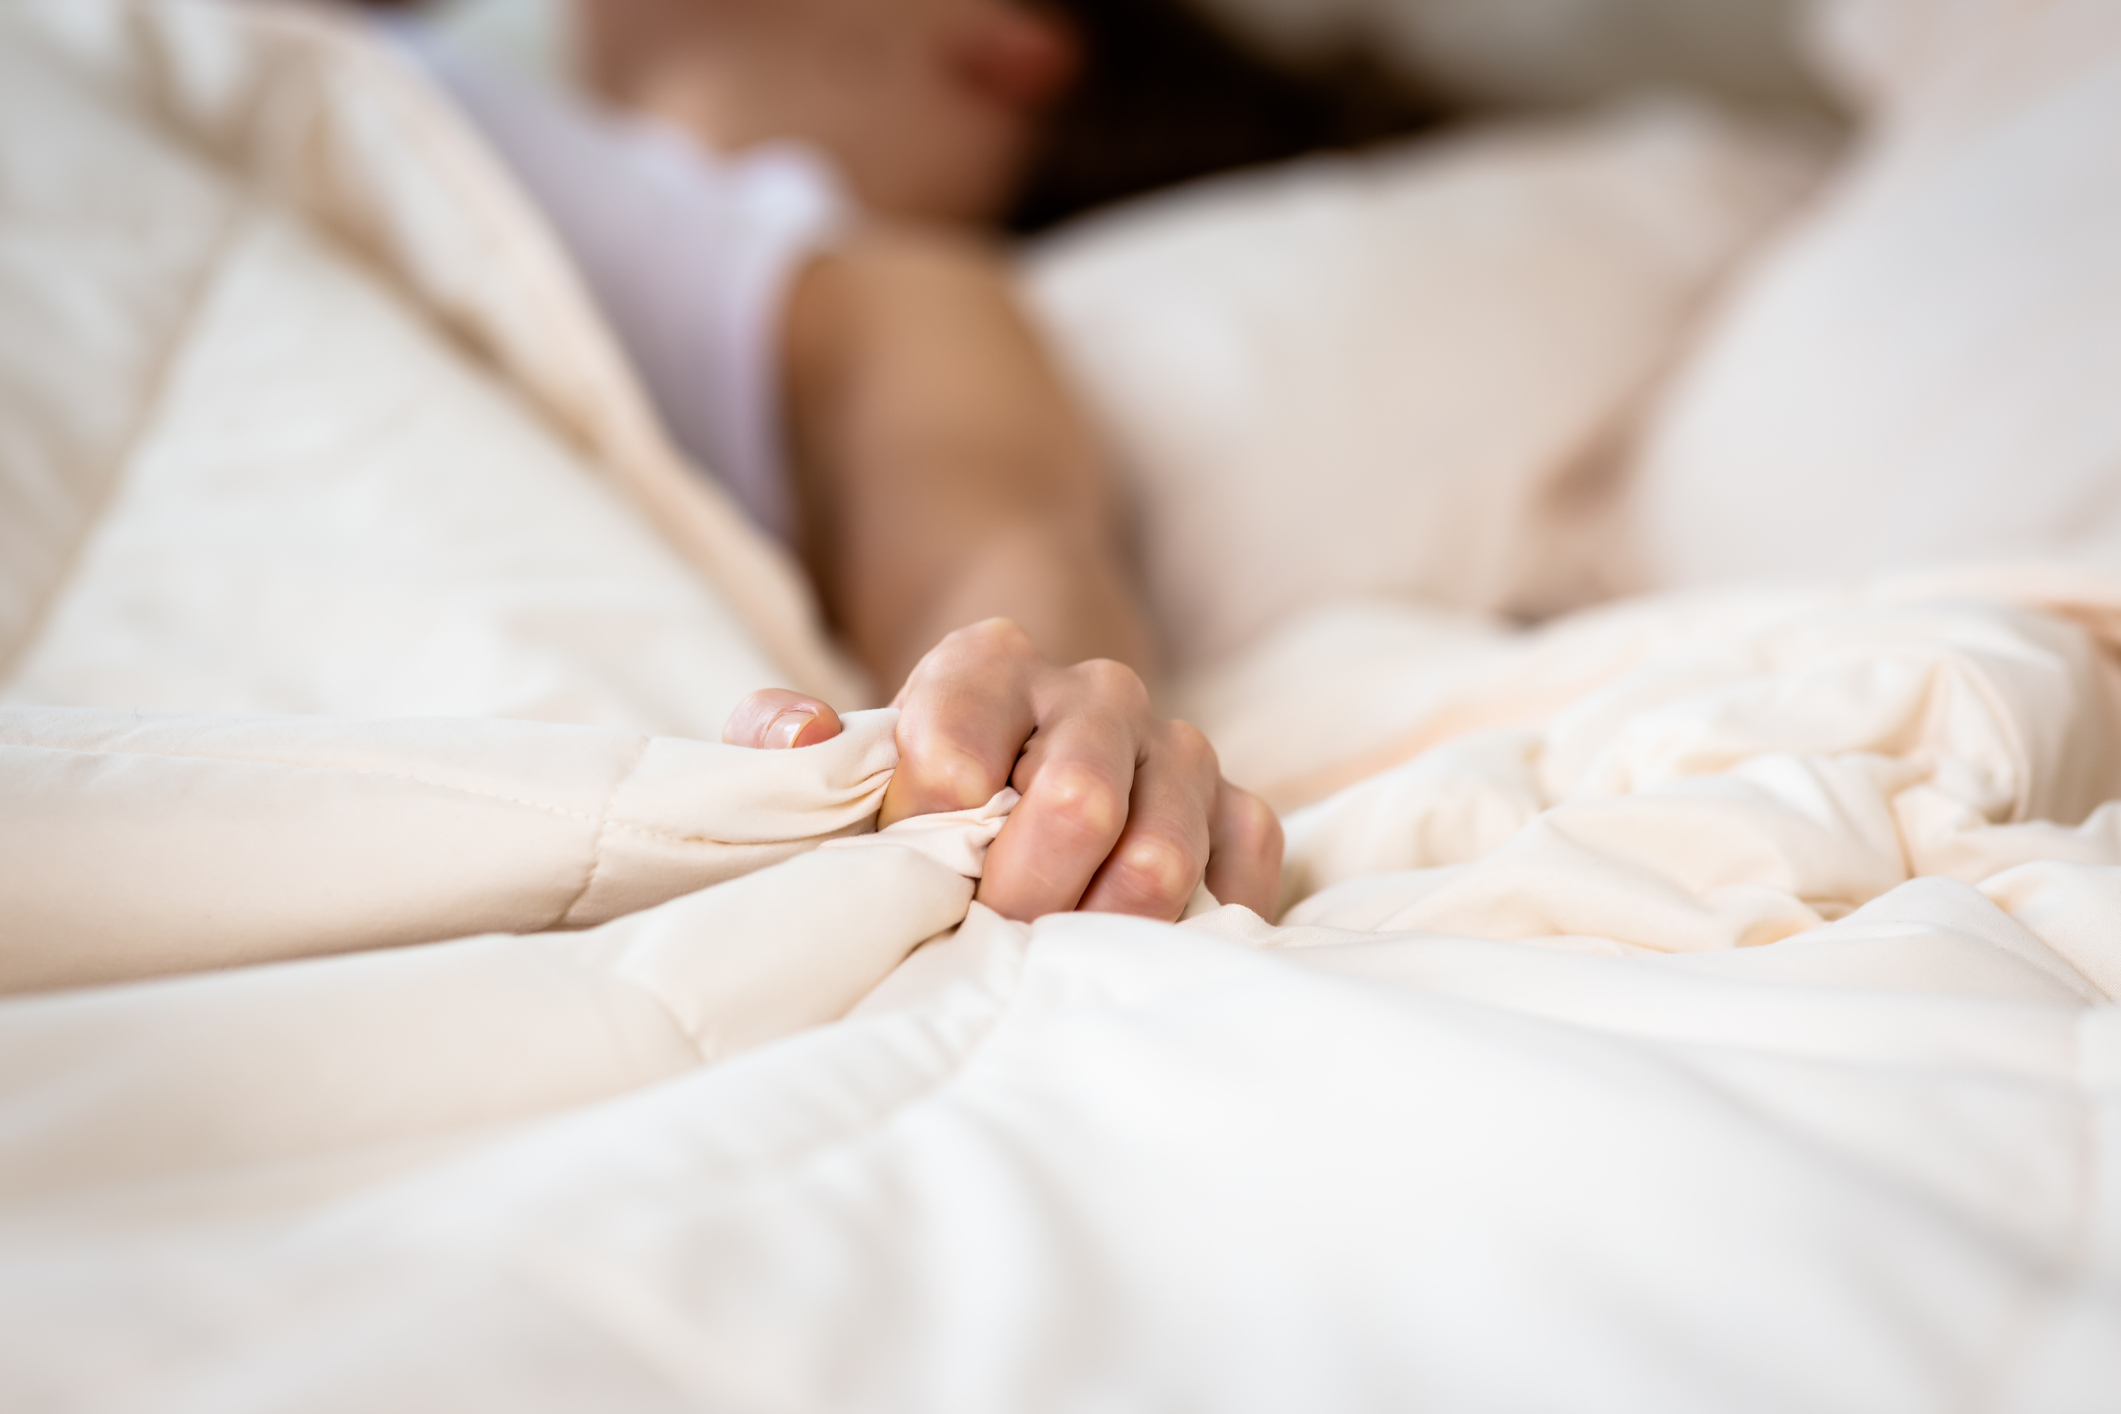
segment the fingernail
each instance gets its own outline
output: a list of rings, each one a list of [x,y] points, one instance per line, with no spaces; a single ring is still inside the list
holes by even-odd
[[[814,711],[798,708],[793,708],[780,713],[769,726],[765,744],[770,749],[783,749],[795,747],[802,732],[815,720],[817,715]]]

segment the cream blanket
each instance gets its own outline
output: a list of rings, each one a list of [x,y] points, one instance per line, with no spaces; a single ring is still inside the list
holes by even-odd
[[[291,12],[55,0],[0,10],[0,652],[0,920],[0,1396],[9,1408],[1402,1409],[2096,1409],[2121,1383],[2121,756],[2121,578],[2020,569],[1865,587],[1649,600],[1512,636],[1476,622],[1352,607],[1319,614],[1196,689],[1233,756],[1288,769],[1291,905],[1279,925],[1227,908],[1172,926],[1080,914],[1015,926],[969,904],[982,850],[1011,802],[865,834],[893,760],[888,712],[801,753],[748,753],[704,743],[733,695],[777,678],[852,697],[786,567],[674,462],[563,268],[485,159],[408,76],[325,21]],[[1397,736],[1340,760],[1342,694],[1397,712]]]

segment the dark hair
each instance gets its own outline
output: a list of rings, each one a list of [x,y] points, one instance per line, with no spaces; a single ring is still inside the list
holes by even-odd
[[[1016,232],[1033,232],[1103,204],[1215,172],[1287,158],[1313,149],[1351,146],[1422,129],[1437,120],[1438,110],[1356,58],[1306,71],[1271,64],[1244,48],[1182,0],[1049,0],[1074,22],[1084,47],[1084,73],[1053,113],[1044,142],[1007,221]]]

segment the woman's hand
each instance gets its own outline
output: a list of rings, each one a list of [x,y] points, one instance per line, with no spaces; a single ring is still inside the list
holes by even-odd
[[[1006,917],[1023,920],[1075,908],[1174,920],[1203,879],[1216,898],[1269,916],[1277,900],[1283,841],[1279,821],[1263,802],[1221,779],[1215,752],[1197,728],[1153,716],[1141,678],[1119,663],[1098,659],[1063,668],[1043,660],[1021,627],[993,618],[949,635],[920,661],[898,696],[900,764],[885,797],[880,825],[915,815],[977,807],[1008,783],[1024,796],[989,851],[978,899]],[[733,744],[770,748],[809,745],[839,734],[839,719],[828,704],[787,691],[753,693],[731,714],[723,739]]]

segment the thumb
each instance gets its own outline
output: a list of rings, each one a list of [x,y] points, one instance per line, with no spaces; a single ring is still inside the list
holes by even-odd
[[[783,689],[765,689],[751,693],[737,704],[723,726],[722,740],[725,744],[760,749],[787,749],[812,745],[834,738],[842,732],[842,722],[833,708],[819,699]]]

